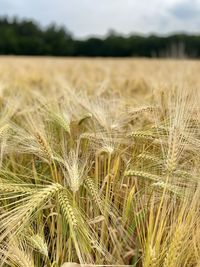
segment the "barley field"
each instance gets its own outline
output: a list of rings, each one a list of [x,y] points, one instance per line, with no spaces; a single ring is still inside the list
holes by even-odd
[[[85,266],[98,265],[129,265],[137,267],[200,267],[200,75],[200,62],[187,60],[108,59],[1,57],[0,64],[0,266],[23,267],[52,267],[71,266],[75,263]]]

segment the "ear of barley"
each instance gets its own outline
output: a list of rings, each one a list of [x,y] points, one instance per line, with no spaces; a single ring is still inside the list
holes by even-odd
[[[21,201],[22,202],[21,206],[18,207],[16,211],[18,213],[13,213],[13,215],[9,212],[4,214],[4,220],[0,228],[1,229],[0,240],[4,240],[12,231],[13,235],[14,235],[23,229],[27,224],[31,223],[31,219],[42,205],[43,205],[55,195],[62,187],[58,184],[52,184],[44,188],[32,193],[28,198],[25,198],[24,203]]]
[[[30,251],[24,249],[22,244],[20,244],[18,240],[15,239],[11,241],[5,246],[8,247],[4,250],[0,250],[0,254],[2,251],[3,257],[1,264],[2,263],[4,267],[5,262],[6,264],[7,262],[8,266],[27,267],[34,267],[34,261]]]
[[[55,122],[59,125],[69,134],[71,133],[70,126],[69,122],[60,115],[58,114],[53,114],[53,118]]]
[[[129,171],[125,171],[124,176],[134,176],[148,179],[149,180],[155,181],[159,181],[161,180],[159,176],[158,175],[150,174],[152,173],[147,173],[142,171],[132,170],[127,170]]]
[[[157,110],[157,108],[153,106],[145,106],[147,107],[143,107],[132,109],[129,110],[129,114],[132,115],[139,115],[145,112],[152,112],[156,110]]]
[[[129,135],[132,137],[142,139],[150,141],[148,140],[154,140],[155,138],[155,136],[151,133],[149,133],[145,131],[135,131],[137,132],[133,132]]]
[[[178,146],[180,137],[178,131],[178,130],[175,126],[170,135],[170,138],[168,152],[166,164],[166,168],[169,172],[173,172],[175,170],[177,162],[178,156]]]
[[[44,189],[40,189],[39,191],[32,195],[31,199],[30,200],[25,206],[25,210],[24,214],[23,221],[19,221],[18,224],[19,225],[22,223],[27,222],[30,216],[41,207],[44,203],[50,199],[55,196],[55,194],[61,190],[62,186],[61,188],[60,184],[53,184],[48,186],[47,185]]]
[[[68,221],[73,230],[75,230],[78,224],[77,220],[72,207],[67,193],[63,190],[58,193],[58,197],[61,208],[66,220]]]
[[[0,128],[0,139],[4,137],[7,133],[10,127],[9,124],[6,124]]]
[[[47,144],[45,139],[40,135],[41,134],[37,132],[36,134],[35,132],[35,134],[37,141],[41,148],[44,154],[50,162],[52,159],[52,153],[50,148]]]
[[[31,187],[25,186],[21,186],[17,184],[12,184],[6,183],[8,184],[4,183],[0,183],[0,192],[4,192],[9,193],[7,192],[15,193],[19,193],[30,194],[34,192],[34,189],[29,188]]]
[[[46,243],[42,237],[38,234],[34,235],[29,237],[28,235],[27,239],[31,247],[36,250],[40,253],[47,257],[48,255],[48,247]]]
[[[137,156],[138,158],[150,161],[157,163],[162,163],[162,160],[158,157],[147,153],[144,153],[140,154]]]
[[[87,177],[85,180],[85,183],[86,185],[89,189],[93,199],[98,207],[99,207],[100,211],[104,213],[104,208],[103,210],[102,202],[97,189],[94,183],[91,178]]]
[[[88,114],[84,114],[80,120],[78,121],[78,125],[82,125],[83,121],[84,122],[88,119],[92,118],[92,114],[90,113],[86,113]]]

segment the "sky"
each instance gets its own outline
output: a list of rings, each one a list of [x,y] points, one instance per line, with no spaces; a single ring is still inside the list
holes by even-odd
[[[59,25],[65,25],[67,29],[73,33],[75,37],[82,38],[95,35],[99,36],[103,36],[110,30],[114,30],[119,33],[124,34],[136,33],[145,34],[150,34],[155,33],[163,35],[175,32],[181,32],[196,33],[200,31],[200,0],[0,0],[0,16],[6,15],[11,16],[17,15],[20,18],[30,18],[35,20],[43,26],[46,26],[54,22]]]

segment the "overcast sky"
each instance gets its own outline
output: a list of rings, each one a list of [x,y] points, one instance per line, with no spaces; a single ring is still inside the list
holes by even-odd
[[[21,18],[32,18],[39,22],[40,24],[45,26],[53,22],[64,25],[77,37],[85,37],[89,35],[102,35],[107,34],[108,30],[113,29],[120,33],[127,34],[132,32],[148,34],[149,33],[157,33],[164,34],[174,32],[186,31],[187,32],[200,32],[200,0],[0,0],[0,15],[16,15]]]

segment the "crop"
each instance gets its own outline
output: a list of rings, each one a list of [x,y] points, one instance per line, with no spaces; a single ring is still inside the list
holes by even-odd
[[[62,59],[1,58],[0,71],[0,240],[0,266],[59,267],[70,262],[79,263],[86,267],[91,264],[102,265],[129,265],[139,267],[187,267],[200,266],[200,201],[199,181],[200,175],[200,94],[197,86],[199,81],[198,74],[195,70],[199,62],[181,61],[112,60]]]

